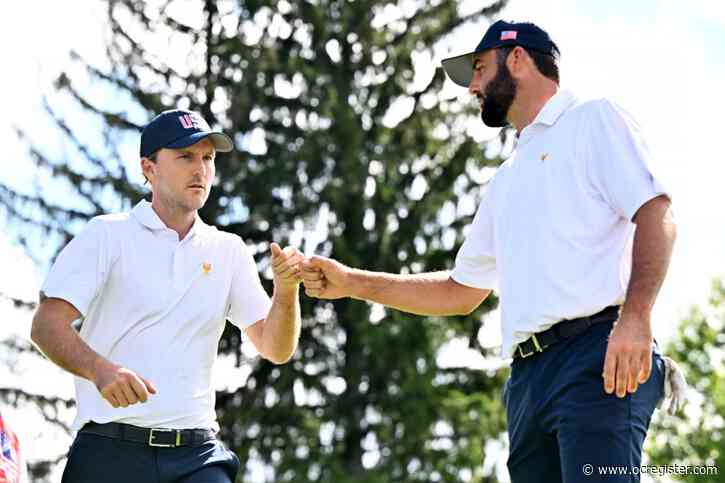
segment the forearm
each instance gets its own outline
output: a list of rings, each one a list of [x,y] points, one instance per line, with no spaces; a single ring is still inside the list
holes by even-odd
[[[669,266],[673,247],[676,236],[676,227],[669,206],[669,201],[665,199],[655,198],[642,207],[636,218],[637,227],[635,233],[633,247],[632,270],[622,315],[648,319]]]
[[[107,360],[98,354],[84,342],[73,327],[64,321],[38,320],[34,320],[31,337],[33,341],[46,357],[66,371],[94,382],[96,369],[99,365],[110,364]]]
[[[264,323],[262,335],[261,352],[263,357],[277,364],[285,363],[290,359],[296,350],[300,334],[301,320],[299,298],[299,286],[289,289],[279,290],[275,288],[272,300],[272,306]]]
[[[407,275],[365,271],[354,269],[351,274],[352,281],[351,286],[352,297],[359,299],[375,302],[402,311],[419,315],[433,316],[464,315],[475,309],[490,292],[461,285],[451,279],[449,272],[434,272]]]

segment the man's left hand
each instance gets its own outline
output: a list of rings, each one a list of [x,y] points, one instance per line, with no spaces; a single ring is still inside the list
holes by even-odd
[[[646,383],[650,375],[652,366],[652,348],[653,338],[649,318],[630,316],[623,313],[610,333],[603,371],[604,387],[605,392],[609,394],[615,392],[618,397],[622,398],[628,393],[634,393],[640,384]]]
[[[275,289],[282,290],[296,289],[302,279],[300,267],[300,263],[304,260],[304,256],[296,247],[286,247],[283,251],[277,243],[271,243],[272,261],[271,259]]]

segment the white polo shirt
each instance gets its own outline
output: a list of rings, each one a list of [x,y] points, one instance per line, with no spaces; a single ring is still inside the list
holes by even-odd
[[[502,324],[502,357],[511,357],[518,343],[562,320],[591,315],[610,305],[621,304],[624,300],[630,274],[634,225],[630,220],[646,201],[666,192],[648,169],[650,156],[638,126],[628,114],[611,101],[604,99],[581,102],[567,91],[560,91],[544,105],[534,121],[521,132],[515,152],[497,171],[487,188],[466,238],[456,257],[452,278],[461,284],[479,288],[499,288]]]
[[[191,230],[183,240],[158,217],[148,202],[142,201],[129,213],[96,217],[61,251],[42,288],[46,296],[64,299],[76,307],[84,317],[80,336],[94,350],[112,362],[128,368],[154,383],[158,391],[145,403],[138,403],[125,408],[114,408],[103,399],[93,383],[83,378],[75,377],[78,413],[72,426],[77,430],[90,421],[104,423],[113,421],[145,427],[218,429],[215,412],[215,391],[212,379],[219,341],[227,318],[242,329],[267,316],[272,303],[261,285],[253,257],[240,237],[207,225],[197,216]]]

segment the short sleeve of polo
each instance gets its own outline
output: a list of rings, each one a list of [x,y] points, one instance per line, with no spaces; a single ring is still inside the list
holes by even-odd
[[[668,193],[650,171],[651,156],[638,124],[628,113],[611,101],[599,100],[594,102],[592,115],[588,127],[588,135],[584,138],[586,143],[583,147],[586,154],[589,181],[612,209],[626,219],[631,220],[642,205],[654,197]]]
[[[70,303],[85,317],[91,304],[105,284],[110,270],[110,240],[105,222],[99,218],[93,218],[80,233],[76,236],[62,249],[50,270],[40,291],[47,297],[63,299]]]
[[[244,330],[259,320],[266,318],[271,307],[271,302],[270,298],[262,286],[253,256],[243,241],[239,238],[239,246],[236,255],[236,260],[230,293],[230,309],[228,317],[231,323]]]
[[[498,278],[494,246],[494,230],[490,191],[492,187],[490,183],[488,188],[479,206],[468,234],[457,254],[454,267],[451,276],[455,281],[467,286],[483,289],[490,289],[494,287]]]

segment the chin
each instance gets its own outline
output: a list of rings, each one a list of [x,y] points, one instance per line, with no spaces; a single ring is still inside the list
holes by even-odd
[[[204,204],[206,200],[202,200],[197,198],[186,198],[178,201],[178,206],[183,210],[187,212],[195,211],[200,209]]]
[[[195,200],[190,203],[188,205],[191,210],[197,210],[201,209],[204,205],[206,201],[206,197],[202,200]]]
[[[206,203],[208,199],[208,194],[206,194],[203,198],[195,200],[194,201],[194,205],[196,210],[201,209]]]

